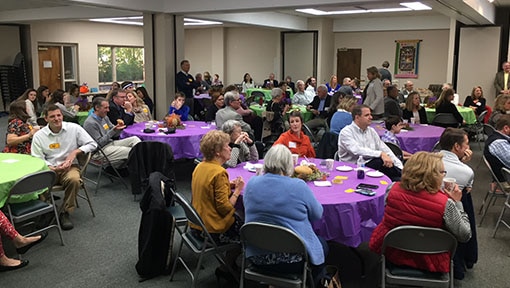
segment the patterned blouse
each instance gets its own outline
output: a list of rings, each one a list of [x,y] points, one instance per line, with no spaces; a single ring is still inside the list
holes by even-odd
[[[14,134],[17,136],[21,136],[29,134],[31,130],[31,126],[25,122],[18,118],[17,118],[10,121],[7,128],[6,135],[10,134]],[[31,140],[23,142],[14,146],[8,146],[6,141],[6,145],[3,151],[5,153],[31,154]]]

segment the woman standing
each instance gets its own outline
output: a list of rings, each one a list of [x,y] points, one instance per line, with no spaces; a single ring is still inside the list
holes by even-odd
[[[410,120],[410,118],[415,118],[416,123],[424,124],[428,124],[428,122],[425,109],[420,105],[420,97],[418,92],[411,92],[406,99],[405,105],[405,109],[403,110],[402,117],[404,119]]]
[[[18,100],[10,104],[10,112],[8,120],[8,124],[6,134],[6,145],[3,151],[5,153],[10,153],[31,154],[31,140],[34,134],[39,130],[38,126],[34,127],[30,127],[26,122],[29,117],[26,111],[26,102]]]
[[[144,122],[152,120],[152,119],[149,107],[145,104],[143,100],[133,91],[126,92],[128,101],[131,103],[132,107],[132,111],[135,115],[134,119],[134,123],[137,123]]]
[[[373,119],[379,119],[383,117],[384,111],[384,94],[383,87],[378,70],[375,66],[367,68],[367,76],[369,83],[365,86],[363,98],[364,100],[363,104],[368,105],[372,111],[372,115]]]
[[[227,133],[230,137],[230,141],[229,145],[231,148],[231,156],[229,160],[225,162],[224,166],[229,167],[236,167],[239,163],[249,161],[257,161],[259,158],[257,149],[253,142],[247,133],[242,131],[241,125],[239,121],[233,120],[228,120],[223,124],[221,128],[223,132]]]
[[[290,129],[286,132],[282,133],[273,145],[282,144],[288,148],[292,153],[297,154],[301,157],[306,157],[315,158],[316,154],[308,136],[303,133],[302,130],[303,121],[300,111],[294,111],[289,114]]]
[[[16,100],[24,100],[26,103],[26,111],[29,117],[27,120],[28,124],[34,127],[38,126],[37,121],[37,116],[35,107],[37,107],[37,92],[34,88],[29,88]]]
[[[254,88],[254,84],[253,79],[252,79],[250,74],[249,73],[245,73],[243,77],[242,88],[242,92],[245,93],[246,93],[246,90],[249,89]]]
[[[473,87],[471,95],[466,97],[463,107],[470,107],[474,111],[477,116],[481,114],[482,112],[486,110],[486,100],[483,96],[483,91],[481,87],[482,86],[477,86]]]
[[[454,98],[454,94],[455,94],[454,90],[450,88],[450,89],[443,90],[437,102],[436,103],[436,114],[439,113],[446,113],[453,114],[453,115],[459,124],[460,125],[464,124],[464,120],[462,116],[459,112],[456,106],[456,105],[451,102]]]

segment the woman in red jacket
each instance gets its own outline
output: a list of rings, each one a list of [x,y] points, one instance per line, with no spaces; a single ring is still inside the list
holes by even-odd
[[[418,152],[407,161],[403,169],[401,182],[396,182],[391,189],[386,199],[386,206],[382,222],[377,226],[372,235],[369,245],[374,252],[380,253],[384,237],[389,231],[396,227],[406,225],[414,225],[447,229],[461,242],[467,242],[471,237],[471,231],[468,216],[464,211],[461,201],[462,193],[456,185],[452,191],[440,190],[445,175],[444,166],[441,153]],[[428,255],[419,254],[419,255],[387,247],[386,257],[389,262],[396,265],[401,265],[434,272],[449,272],[450,268],[449,255],[445,253]]]
[[[293,154],[297,154],[301,157],[306,157],[315,158],[316,154],[308,136],[304,134],[302,130],[303,120],[300,111],[292,111],[289,116],[290,129],[286,132],[282,133],[275,143],[272,145],[282,144],[287,147]]]

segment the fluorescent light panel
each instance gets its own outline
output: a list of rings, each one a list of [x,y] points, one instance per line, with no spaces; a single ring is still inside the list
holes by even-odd
[[[347,10],[329,11],[325,11],[317,9],[312,8],[302,9],[296,9],[297,12],[300,12],[313,15],[320,16],[336,15],[349,14],[374,13],[395,12],[416,11],[427,10],[431,10],[432,8],[420,2],[403,2],[399,4],[405,7],[391,8],[367,9]]]
[[[94,22],[111,23],[116,24],[133,25],[142,26],[143,24],[143,16],[133,16],[131,17],[123,17],[109,18],[105,18],[89,19],[89,20]],[[202,20],[198,19],[184,18],[184,25],[186,26],[201,25],[219,25],[224,24],[221,22]]]

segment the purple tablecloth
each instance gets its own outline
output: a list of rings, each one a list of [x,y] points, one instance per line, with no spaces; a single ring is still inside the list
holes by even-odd
[[[360,243],[369,241],[372,233],[375,228],[382,220],[384,212],[384,196],[386,188],[392,182],[389,178],[385,176],[378,178],[372,178],[367,176],[362,180],[356,179],[356,171],[340,172],[335,169],[331,173],[327,180],[332,180],[337,176],[345,176],[349,178],[341,184],[333,184],[329,187],[316,187],[313,182],[308,182],[308,186],[310,187],[318,201],[322,204],[324,211],[321,219],[312,223],[314,229],[317,234],[323,237],[328,241],[331,240],[353,247],[357,247]],[[378,185],[377,194],[371,197],[352,192],[350,194],[344,191],[348,189],[354,189],[360,183],[366,183]],[[238,176],[242,176],[246,182],[256,174],[243,168],[246,163],[241,163],[235,168],[231,168],[227,169],[230,179],[233,180]],[[344,165],[354,167],[353,163],[335,162],[335,167]],[[313,161],[318,165],[320,158]],[[324,168],[318,167],[324,171]]]
[[[441,135],[445,129],[441,127],[431,125],[425,126],[422,124],[409,124],[413,129],[412,131],[408,131],[403,129],[400,133],[396,135],[400,142],[402,150],[407,152],[414,153],[420,151],[424,151],[431,152],[435,144],[439,141]],[[386,130],[383,123],[372,123],[371,125],[377,132],[381,136],[383,136]]]
[[[201,157],[200,148],[200,140],[208,131],[216,129],[216,126],[212,125],[208,126],[205,122],[199,121],[185,121],[186,129],[177,129],[175,134],[166,134],[159,132],[155,125],[156,133],[143,133],[145,126],[145,122],[135,124],[126,128],[121,134],[120,138],[126,138],[132,136],[137,136],[143,141],[157,141],[169,144],[172,148],[175,160],[183,158],[192,159],[197,157]]]

